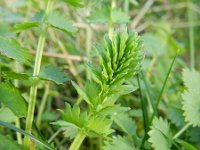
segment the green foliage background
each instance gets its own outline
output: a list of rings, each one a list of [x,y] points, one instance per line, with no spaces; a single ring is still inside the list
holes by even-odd
[[[0,7],[0,117],[1,125],[0,130],[0,139],[9,145],[11,149],[25,149],[16,142],[12,143],[14,139],[20,144],[19,136],[13,130],[31,137],[36,143],[36,149],[40,150],[47,149],[67,150],[76,136],[81,132],[86,136],[81,146],[80,150],[113,150],[129,150],[152,149],[158,150],[181,149],[191,150],[200,149],[200,121],[199,117],[200,99],[200,67],[199,63],[200,55],[199,51],[200,29],[200,4],[199,0],[105,0],[57,0],[53,7],[53,11],[46,15],[45,10],[48,0],[0,0]],[[34,136],[23,133],[29,98],[29,90],[32,85],[37,85],[38,89],[34,121],[32,133]],[[42,32],[43,24],[47,33],[40,73],[35,78],[32,74],[39,36]],[[5,149],[4,145],[0,141],[0,149]],[[171,63],[174,58],[175,62]]]

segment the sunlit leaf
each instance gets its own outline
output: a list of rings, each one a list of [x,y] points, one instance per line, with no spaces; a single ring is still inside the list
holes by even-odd
[[[151,125],[151,129],[148,133],[150,137],[148,141],[152,144],[152,147],[156,150],[170,150],[170,148],[172,145],[172,136],[169,125],[167,121],[168,120],[164,120],[161,118],[154,118],[153,123],[152,127]]]
[[[194,126],[200,126],[200,111],[199,113],[200,107],[200,85],[200,73],[194,70],[184,69],[183,72],[183,79],[184,83],[187,88],[182,95],[183,101],[183,108],[184,112],[185,120],[190,123]]]

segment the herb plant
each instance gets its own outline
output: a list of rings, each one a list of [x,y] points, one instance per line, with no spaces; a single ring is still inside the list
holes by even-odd
[[[17,150],[58,150],[148,150],[152,149],[159,150],[196,150],[200,148],[200,121],[199,117],[200,99],[200,75],[196,59],[199,55],[194,43],[198,38],[194,31],[198,31],[194,26],[194,21],[198,19],[197,14],[200,2],[196,1],[183,3],[179,6],[179,2],[171,1],[165,3],[171,3],[167,7],[159,1],[149,0],[145,2],[133,0],[83,0],[46,0],[42,1],[36,0],[23,1],[19,0],[13,2],[3,0],[0,4],[6,8],[0,7],[0,64],[0,150],[12,149]],[[172,24],[164,18],[172,17],[174,12],[168,11],[166,16],[161,19],[162,11],[171,10],[180,6],[188,10],[185,17],[185,10],[179,12],[178,20],[188,19],[189,25],[189,40],[185,40],[185,32],[171,29],[177,24]],[[180,44],[180,38],[186,45]],[[190,51],[187,56],[187,47]],[[186,65],[188,60],[191,65]]]

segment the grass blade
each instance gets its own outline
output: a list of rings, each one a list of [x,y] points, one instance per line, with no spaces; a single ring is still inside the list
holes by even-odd
[[[1,121],[0,120],[0,125],[15,131],[20,133],[24,135],[29,137],[29,138],[33,140],[39,144],[45,147],[50,150],[55,150],[51,147],[45,142],[39,140],[31,134],[23,130],[18,128],[11,124]]]

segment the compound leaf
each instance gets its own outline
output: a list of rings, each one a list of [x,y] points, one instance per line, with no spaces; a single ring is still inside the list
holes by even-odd
[[[19,43],[15,40],[11,38],[6,38],[0,37],[0,52],[10,58],[17,60],[19,62],[26,62],[30,60],[31,56],[31,55],[26,48],[21,47]]]
[[[23,97],[20,94],[17,88],[12,85],[13,84],[7,83],[1,83],[0,86],[0,96],[1,94],[0,103],[1,101],[4,105],[12,110],[16,116],[21,117],[25,117],[27,112],[27,107]]]

